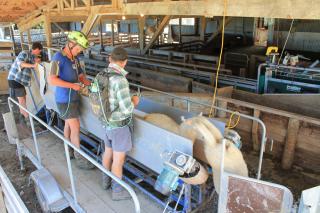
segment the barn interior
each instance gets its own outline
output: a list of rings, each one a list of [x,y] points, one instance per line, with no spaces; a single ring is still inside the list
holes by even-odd
[[[141,94],[141,101],[137,108],[145,113],[164,113],[180,121],[182,115],[187,117],[200,114],[210,119],[225,132],[234,131],[241,139],[233,139],[241,144],[241,152],[249,171],[249,178],[286,187],[280,200],[285,198],[289,190],[293,197],[290,208],[283,212],[307,212],[303,206],[309,206],[310,212],[320,211],[320,65],[319,57],[320,47],[319,37],[320,33],[320,1],[285,0],[268,2],[256,0],[94,0],[1,0],[0,5],[0,109],[2,113],[13,112],[13,118],[18,116],[17,102],[9,98],[8,75],[15,60],[22,51],[31,51],[33,42],[40,42],[43,46],[41,61],[48,65],[39,65],[45,71],[53,56],[63,48],[68,41],[68,35],[73,31],[80,31],[88,37],[90,47],[78,56],[86,74],[91,80],[108,66],[110,55],[114,48],[122,46],[128,53],[128,61],[125,68],[132,92]],[[55,179],[68,205],[58,204],[66,212],[168,212],[272,212],[276,209],[232,209],[236,203],[221,204],[223,193],[217,194],[212,184],[211,163],[194,149],[190,152],[208,169],[210,180],[195,187],[179,182],[178,188],[169,195],[163,195],[152,187],[162,171],[162,161],[152,161],[152,153],[139,152],[130,154],[125,167],[125,182],[136,191],[139,205],[130,201],[112,202],[110,196],[96,185],[100,181],[97,168],[94,172],[76,168],[75,163],[64,156],[66,144],[72,148],[63,138],[61,129],[62,119],[48,107],[47,102],[37,90],[41,90],[40,84],[27,88],[27,108],[36,126],[29,129],[15,119],[1,118],[0,128],[4,129],[1,139],[5,144],[0,152],[7,153],[11,149],[12,155],[4,155],[0,162],[15,187],[8,190],[21,192],[21,185],[17,179],[28,179],[31,172],[47,168]],[[89,116],[84,116],[81,126],[81,154],[101,170],[101,139],[94,133],[98,123]],[[157,153],[158,144],[172,142],[177,144],[175,148],[182,146],[184,139],[165,130],[144,124],[136,113],[138,130],[134,134],[137,141],[145,137],[149,144],[139,144]],[[26,195],[20,195],[30,212],[42,212],[47,203],[35,198],[34,193],[39,194],[39,187],[25,191]],[[315,187],[313,201],[303,199],[302,191]],[[10,213],[8,193],[0,200]],[[27,169],[6,170],[5,168],[20,167],[25,164]],[[41,77],[41,72],[35,69],[37,73],[34,82]],[[12,127],[17,129],[16,135],[12,135]],[[87,107],[83,106],[83,112],[89,114]],[[226,193],[226,200],[234,199]],[[40,192],[51,194],[44,189]],[[155,135],[147,135],[154,130]],[[7,145],[14,139],[13,145]],[[19,153],[17,158],[15,145]],[[5,184],[1,182],[3,192]],[[285,200],[281,204],[284,209]]]

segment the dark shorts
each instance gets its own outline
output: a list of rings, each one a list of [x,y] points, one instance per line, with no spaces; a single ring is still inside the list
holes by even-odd
[[[26,95],[26,91],[24,87],[18,88],[13,88],[9,87],[9,94],[11,98],[25,97]]]
[[[104,142],[106,147],[112,148],[114,150],[112,151],[121,152],[127,152],[131,150],[132,148],[132,140],[131,136],[132,132],[132,128],[128,126],[123,127],[109,130],[106,130],[106,134]]]
[[[80,102],[70,102],[69,106],[68,107],[68,103],[57,103],[57,107],[59,112],[60,117],[65,120],[67,119],[78,118],[79,118],[80,114],[80,108],[79,110],[80,104]]]

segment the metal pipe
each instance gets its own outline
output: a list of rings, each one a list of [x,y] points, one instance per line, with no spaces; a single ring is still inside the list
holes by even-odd
[[[31,99],[36,111],[38,111],[37,105],[33,96],[32,91],[31,93],[31,89],[32,88],[28,87],[29,93],[31,97]]]
[[[77,202],[78,204],[76,191],[75,187],[74,178],[72,170],[71,162],[70,157],[69,148],[67,143],[64,143],[65,152],[67,163],[68,169],[70,180],[72,190],[74,201],[77,205]]]
[[[39,163],[41,164],[41,157],[39,149],[39,146],[37,141],[36,134],[34,126],[33,118],[29,116],[30,123],[32,131],[33,136],[33,140],[35,145],[36,152]]]
[[[13,208],[13,212],[25,213],[29,213],[29,212],[24,203],[9,179],[2,167],[0,165],[0,181],[3,193],[4,193],[4,197],[7,205],[9,205],[10,208]],[[8,211],[3,211],[6,212]]]
[[[261,81],[259,81],[261,73],[261,68],[265,66],[267,66],[267,64],[265,63],[263,63],[258,66],[258,71],[257,82],[256,93],[259,93],[259,82]]]
[[[220,189],[219,198],[220,199],[222,187],[223,183],[222,185],[223,180],[222,182],[224,170],[224,163],[225,149],[226,141],[227,140],[223,139],[222,139],[221,143],[222,141],[221,155],[220,170],[220,187],[219,185]]]
[[[24,166],[22,155],[21,149],[21,145],[19,139],[20,138],[15,138],[16,145],[17,147],[18,157],[20,165],[20,170],[24,170],[25,169]],[[9,109],[12,114],[13,112],[13,107],[11,103],[7,104],[9,105]]]
[[[99,169],[106,174],[123,187],[128,191],[132,198],[135,206],[135,212],[139,213],[141,212],[140,203],[136,194],[132,188],[126,183],[114,175],[114,174],[107,170],[100,164],[93,159],[86,153],[78,148],[74,145],[62,135],[58,132],[52,127],[48,125],[43,121],[32,113],[27,109],[20,105],[20,104],[10,97],[8,97],[8,100],[9,106],[13,103],[20,107],[41,124],[63,141],[66,145],[71,147]]]
[[[22,156],[21,145],[19,139],[20,138],[16,138],[16,141],[18,156],[20,164],[20,170],[25,170],[25,169]]]

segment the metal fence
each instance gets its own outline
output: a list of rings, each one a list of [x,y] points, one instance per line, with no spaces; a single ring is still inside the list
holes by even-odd
[[[140,208],[140,203],[136,194],[132,188],[125,182],[117,177],[111,172],[107,170],[100,164],[86,153],[78,148],[62,135],[55,129],[47,124],[38,117],[26,109],[13,99],[9,96],[8,101],[9,107],[11,112],[13,112],[13,103],[28,113],[30,121],[32,131],[33,139],[36,151],[37,160],[41,165],[41,156],[39,146],[37,139],[37,135],[34,126],[34,120],[38,121],[38,122],[63,141],[64,145],[66,158],[67,162],[68,171],[68,175],[70,179],[74,203],[78,206],[77,196],[75,182],[70,160],[69,149],[70,147],[76,151],[80,154],[91,163],[104,173],[110,177],[128,191],[132,198],[134,203],[136,213],[140,213],[141,209]],[[21,164],[21,158],[19,158]]]

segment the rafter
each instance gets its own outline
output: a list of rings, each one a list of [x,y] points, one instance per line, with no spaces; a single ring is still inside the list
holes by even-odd
[[[150,47],[152,47],[152,46],[156,40],[157,40],[159,35],[161,34],[165,27],[169,22],[171,18],[171,16],[165,16],[162,20],[158,28],[151,39],[146,47],[144,48],[142,53],[143,55],[146,54]]]
[[[29,29],[43,22],[44,22],[44,15],[42,15],[38,17],[29,22],[22,25],[18,25],[18,27],[20,31],[20,32],[24,32]]]
[[[85,23],[81,31],[85,34],[88,35],[90,32],[98,22],[98,20],[102,17],[98,15],[95,10],[92,10]]]

